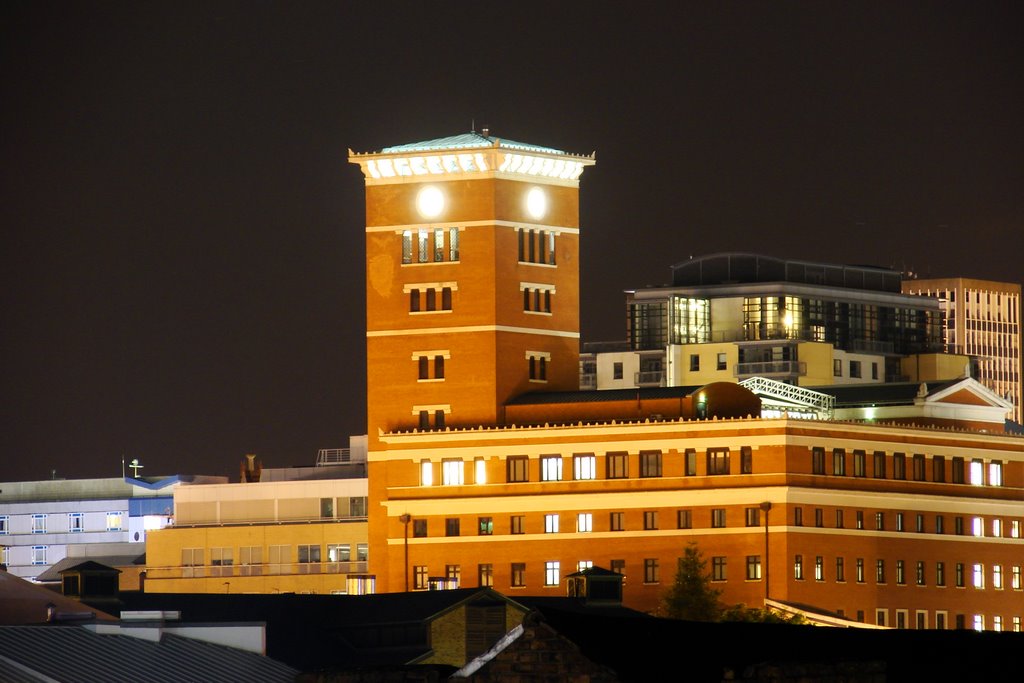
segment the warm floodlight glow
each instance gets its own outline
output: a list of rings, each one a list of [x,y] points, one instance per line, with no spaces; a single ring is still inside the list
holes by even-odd
[[[533,187],[528,192],[526,198],[526,208],[529,215],[535,219],[540,219],[546,214],[547,208],[547,198],[541,187]]]
[[[420,215],[425,218],[433,218],[439,216],[444,207],[444,196],[440,190],[434,186],[426,186],[421,189],[417,196],[416,203],[417,209]]]

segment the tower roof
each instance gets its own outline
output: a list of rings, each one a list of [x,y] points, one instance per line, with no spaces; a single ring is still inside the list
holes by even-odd
[[[505,139],[475,132],[466,133],[423,141],[390,146],[383,148],[380,153],[393,153],[427,151],[490,147],[556,154],[567,154],[563,150]]]

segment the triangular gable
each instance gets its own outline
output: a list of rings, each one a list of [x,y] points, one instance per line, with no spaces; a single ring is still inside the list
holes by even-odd
[[[964,378],[963,380],[927,396],[926,403],[939,403],[963,405],[974,405],[994,407],[1009,410],[1013,408],[1012,403],[1004,399],[973,378]]]

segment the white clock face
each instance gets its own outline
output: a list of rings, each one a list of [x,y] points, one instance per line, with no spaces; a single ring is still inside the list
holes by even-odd
[[[547,211],[547,197],[543,190],[539,187],[533,187],[527,192],[526,199],[526,209],[531,218],[538,219],[543,218]]]
[[[444,208],[445,200],[444,196],[440,189],[435,186],[425,186],[417,193],[416,203],[417,209],[420,215],[425,218],[434,218],[440,215]]]

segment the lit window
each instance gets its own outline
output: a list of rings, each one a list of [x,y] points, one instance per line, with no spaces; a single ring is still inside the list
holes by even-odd
[[[1011,520],[1010,525],[1010,538],[1020,538],[1020,520]]]
[[[356,561],[361,562],[368,562],[368,543],[356,543]]]
[[[855,564],[856,572],[856,579],[857,583],[864,583],[866,579],[865,578],[865,564],[863,558],[856,558]]]
[[[984,568],[983,564],[977,563],[973,565],[973,586],[977,589],[984,589],[985,585],[984,576]]]
[[[1002,533],[1003,529],[1002,520],[997,518],[992,520],[992,536],[997,538],[1002,537]]]
[[[975,631],[984,631],[985,625],[984,615],[976,614],[974,617],[974,625],[973,627]]]
[[[714,528],[722,528],[726,527],[726,510],[722,508],[716,508],[711,510],[711,526]]]
[[[746,580],[761,580],[761,559],[759,555],[753,556],[746,556]]]
[[[984,522],[983,518],[979,517],[973,517],[972,520],[972,535],[978,537],[984,536]]]
[[[545,586],[557,586],[560,581],[560,563],[557,561],[547,561],[545,564]]]
[[[433,482],[433,470],[432,463],[428,460],[422,460],[420,464],[420,470],[421,486],[431,486]]]
[[[760,509],[756,507],[745,508],[745,522],[746,526],[751,527],[759,526],[760,523],[759,518]]]
[[[589,560],[580,560],[577,564],[577,571],[582,571],[593,568],[593,561]]]
[[[576,454],[573,459],[574,475],[574,479],[579,480],[591,480],[596,478],[596,457],[592,454]]]
[[[969,482],[971,485],[980,486],[984,484],[984,465],[982,460],[978,459],[971,460],[969,471]]]
[[[1003,469],[1002,462],[994,461],[989,464],[989,485],[994,486],[1002,486],[1002,475]]]
[[[593,529],[593,524],[592,513],[579,513],[577,516],[577,532],[591,532]]]
[[[993,618],[993,631],[998,632],[1002,631],[1002,617],[996,614]]]
[[[562,478],[562,460],[561,456],[541,456],[541,481],[560,481]]]
[[[493,586],[493,564],[478,564],[478,585],[481,587],[489,587]]]
[[[417,565],[413,567],[413,590],[427,590],[429,587],[429,574],[428,567],[424,565]]]
[[[493,535],[493,517],[478,517],[478,535]]]
[[[32,565],[43,565],[47,564],[47,546],[32,546],[30,556]]]
[[[442,484],[447,486],[454,485],[464,485],[464,462],[460,459],[447,459],[442,461]]]
[[[526,584],[525,579],[526,563],[511,563],[511,587],[524,587]]]
[[[106,512],[106,527],[108,531],[117,531],[123,529],[123,512]]]
[[[33,514],[31,520],[31,532],[34,534],[41,534],[46,533],[46,526],[47,514]]]
[[[559,514],[547,514],[545,517],[545,533],[559,533]]]
[[[657,511],[644,511],[644,530],[656,530],[658,527],[658,515]]]
[[[474,462],[474,480],[476,484],[485,484],[487,480],[486,473],[486,461],[482,458],[476,458]]]
[[[823,560],[823,556],[815,556],[814,576],[816,581],[824,581]]]
[[[801,554],[796,554],[794,560],[794,567],[793,571],[795,580],[803,580],[803,558]]]
[[[1003,588],[1002,569],[1001,565],[994,565],[992,569],[993,573],[993,577],[992,584],[993,588],[997,590],[1002,590]]]
[[[349,575],[346,582],[346,590],[349,595],[363,595],[375,593],[375,576],[369,575]]]
[[[1011,588],[1015,590],[1021,590],[1022,586],[1021,579],[1021,566],[1012,566],[1011,571]]]
[[[725,475],[730,473],[730,468],[729,449],[725,448],[716,448],[714,449],[708,449],[706,454],[707,464],[707,475]]]
[[[722,556],[712,557],[712,581],[723,581],[727,580],[727,571],[726,558]]]

